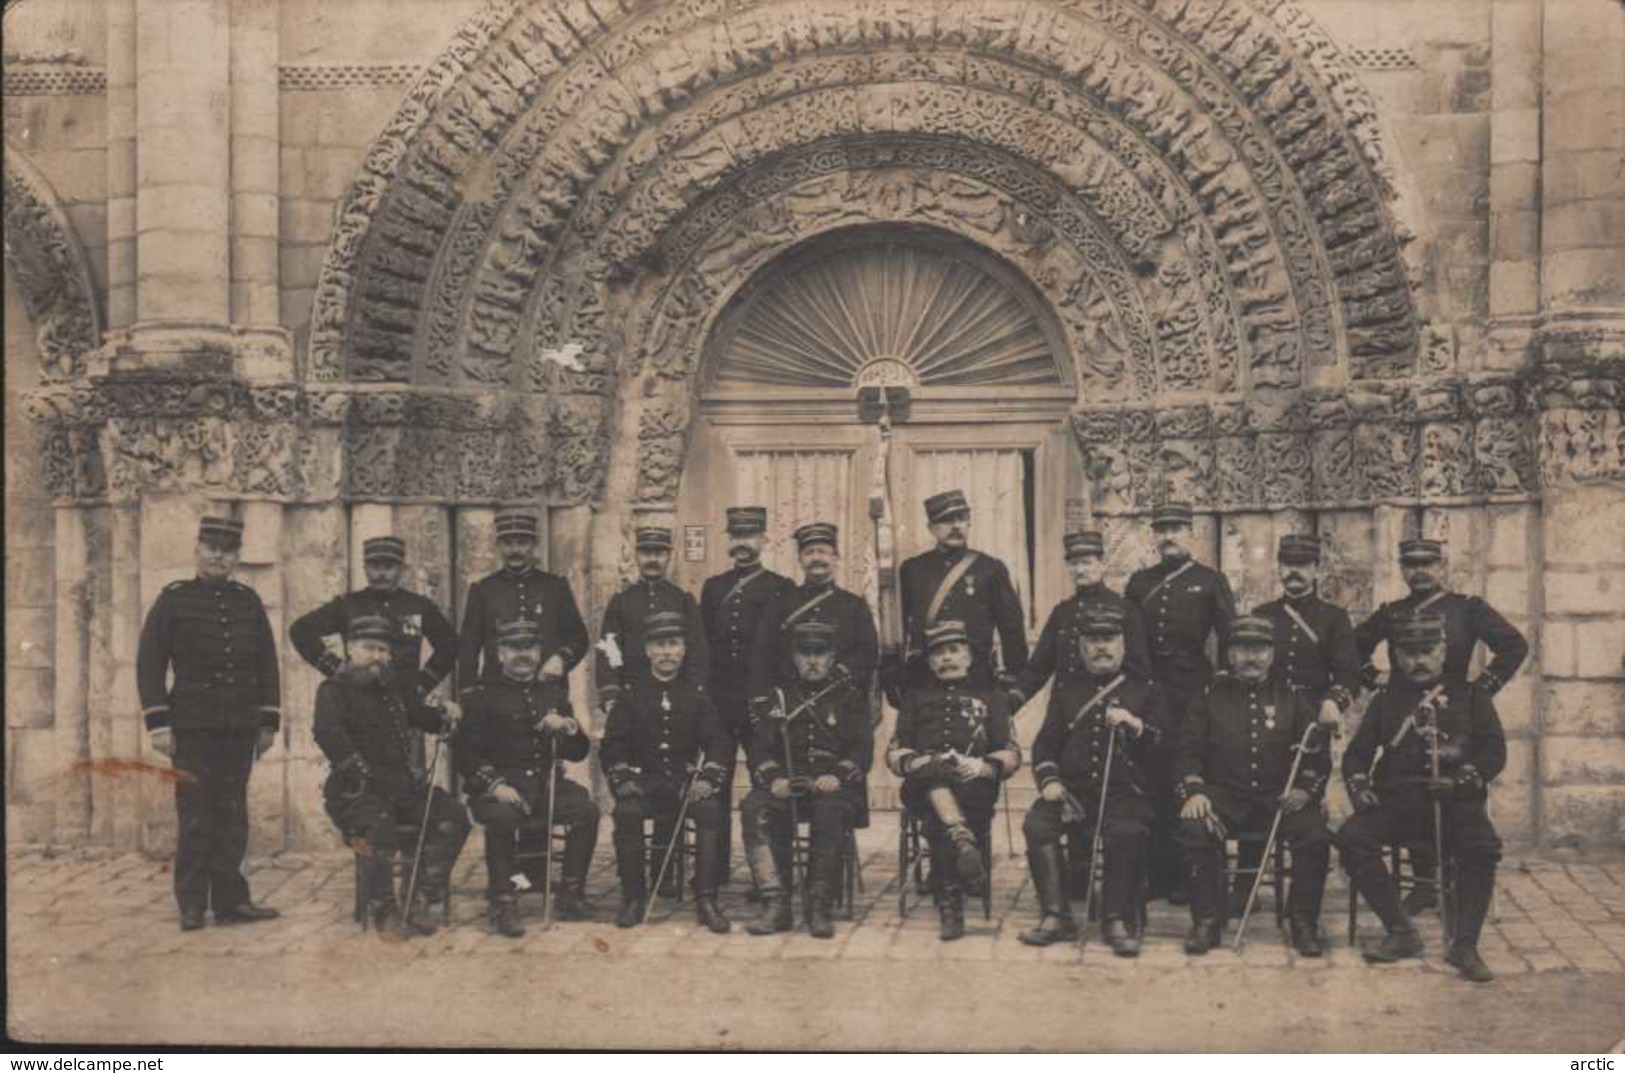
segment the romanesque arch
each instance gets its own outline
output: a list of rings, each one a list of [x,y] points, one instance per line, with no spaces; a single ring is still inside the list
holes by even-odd
[[[84,252],[58,200],[43,176],[20,154],[7,145],[4,158],[4,252],[7,282],[15,286],[29,319],[35,328],[44,379],[67,380],[82,372],[85,355],[100,345],[102,318]]]
[[[658,506],[675,496],[699,356],[713,317],[759,265],[822,230],[868,222],[915,222],[958,232],[1016,262],[1059,313],[1079,365],[1079,437],[1107,499],[1121,486],[1128,507],[1167,481],[1191,483],[1202,501],[1312,499],[1306,403],[1270,401],[1284,389],[1327,388],[1345,408],[1349,382],[1394,382],[1418,372],[1418,327],[1369,103],[1308,19],[1275,0],[886,4],[860,20],[840,1],[728,5],[710,1],[604,13],[583,3],[531,0],[490,5],[422,77],[371,153],[342,210],[316,298],[307,366],[308,378],[435,386],[463,405],[492,391],[512,396],[526,455],[548,459],[535,493],[559,505],[608,496]],[[1298,455],[1290,488],[1263,488],[1284,457]],[[611,464],[608,443],[636,442],[635,465]],[[1222,447],[1219,432],[1245,445],[1246,459]]]

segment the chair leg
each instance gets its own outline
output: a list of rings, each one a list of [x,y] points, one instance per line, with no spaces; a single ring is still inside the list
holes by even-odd
[[[354,906],[353,913],[354,921],[360,924],[363,931],[368,930],[370,923],[368,917],[364,887],[364,871],[360,856],[356,854],[354,858]]]
[[[907,896],[909,885],[912,880],[910,854],[909,821],[906,811],[899,816],[898,867],[898,881],[899,885],[898,902],[898,915],[901,920],[907,915]]]
[[[1283,840],[1278,837],[1275,844],[1272,864],[1273,870],[1273,883],[1275,899],[1275,921],[1278,931],[1284,926],[1287,882],[1289,875],[1285,860],[1286,854]]]

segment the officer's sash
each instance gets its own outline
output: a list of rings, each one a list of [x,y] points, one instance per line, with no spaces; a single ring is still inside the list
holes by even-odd
[[[1077,712],[1067,726],[1066,732],[1069,736],[1080,722],[1096,707],[1118,688],[1126,679],[1126,675],[1120,674],[1087,701]]]
[[[797,621],[834,595],[836,587],[832,585],[828,589],[799,606],[783,619],[780,625],[780,631],[787,630]]]
[[[738,598],[745,588],[754,580],[762,575],[765,571],[764,567],[758,566],[754,571],[739,578],[722,600],[724,605]]]
[[[980,557],[977,552],[967,551],[942,579],[928,607],[922,631],[934,623],[953,589]]]
[[[1316,646],[1321,642],[1317,633],[1307,622],[1297,609],[1283,599],[1281,604],[1286,613]]]
[[[1162,579],[1146,593],[1145,600],[1148,601],[1168,584],[1192,568],[1195,564],[1195,560],[1187,560],[1184,564]]]
[[[1412,610],[1412,615],[1419,614],[1425,611],[1435,603],[1443,598],[1448,592],[1442,588],[1417,604]]]

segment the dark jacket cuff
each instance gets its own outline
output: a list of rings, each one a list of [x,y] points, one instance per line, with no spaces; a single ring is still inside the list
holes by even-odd
[[[1188,775],[1177,782],[1175,787],[1178,798],[1182,803],[1194,796],[1206,793],[1205,779],[1198,775]]]
[[[169,705],[162,705],[148,708],[143,711],[143,718],[146,729],[150,731],[169,728],[171,724],[171,714]]]
[[[325,677],[333,677],[344,664],[344,660],[331,651],[325,651],[316,661],[316,667]]]

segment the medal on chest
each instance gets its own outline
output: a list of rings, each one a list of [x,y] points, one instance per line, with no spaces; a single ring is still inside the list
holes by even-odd
[[[974,575],[967,575],[965,582],[965,594],[970,597],[975,597],[975,580]]]
[[[661,707],[664,712],[669,712],[672,710],[672,706],[668,692],[662,691]]]

